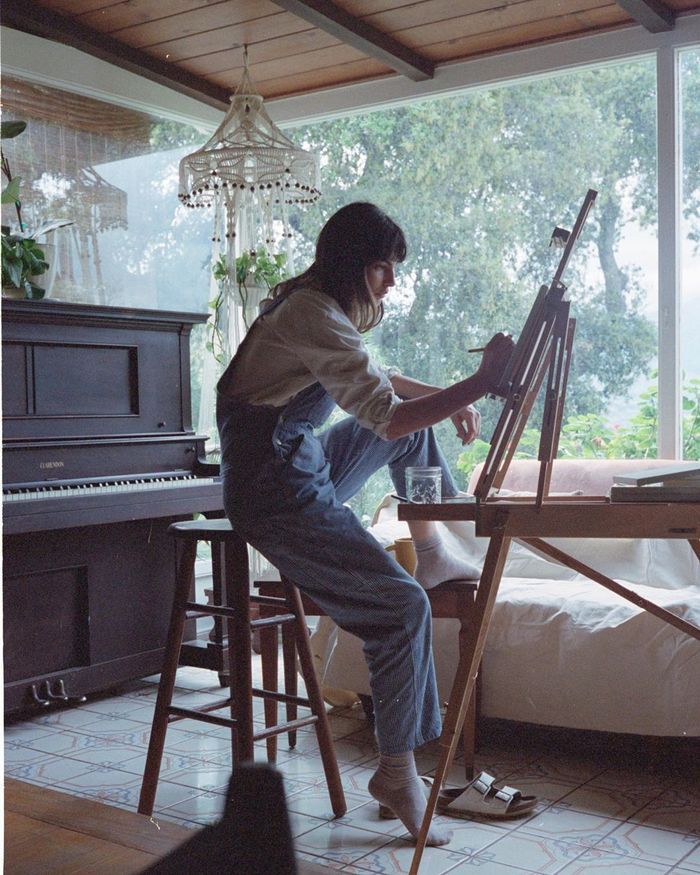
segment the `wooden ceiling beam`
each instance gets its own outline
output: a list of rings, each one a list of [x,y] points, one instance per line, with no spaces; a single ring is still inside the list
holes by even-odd
[[[670,31],[675,27],[676,13],[660,0],[617,0],[617,5],[627,12],[640,24],[651,33]]]
[[[82,51],[219,109],[228,109],[230,92],[220,86],[167,62],[153,57],[140,50],[124,44],[109,36],[87,27],[74,20],[56,13],[27,0],[2,0],[2,24],[7,27],[65,44]]]
[[[420,81],[434,78],[435,64],[430,60],[408,48],[391,37],[326,0],[272,0],[281,8],[301,18],[349,45],[389,66],[397,72],[406,76],[414,81]]]

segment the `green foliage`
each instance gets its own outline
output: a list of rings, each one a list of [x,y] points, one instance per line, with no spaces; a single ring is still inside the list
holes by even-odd
[[[2,246],[2,282],[3,288],[9,286],[24,290],[25,298],[38,299],[44,297],[44,290],[32,282],[32,277],[43,274],[48,268],[42,249],[38,246],[35,240],[3,232],[1,240]]]
[[[14,121],[0,122],[0,139],[10,139],[15,137],[22,133],[26,128],[27,124],[25,121],[17,120],[12,120]]]
[[[19,199],[20,191],[21,177],[13,177],[2,190],[1,201],[3,204],[16,203]]]
[[[224,358],[224,347],[221,326],[221,316],[223,303],[231,294],[235,282],[236,295],[240,304],[245,328],[249,328],[252,321],[251,305],[255,299],[255,293],[261,289],[269,291],[289,276],[286,267],[287,256],[283,253],[271,254],[264,250],[247,250],[235,259],[235,277],[231,277],[229,268],[223,253],[212,266],[212,274],[219,287],[217,295],[208,303],[213,313],[210,323],[210,335],[206,345],[207,350],[212,353],[218,362],[222,362]]]
[[[690,460],[700,460],[700,378],[691,378],[685,383],[682,404],[683,440],[683,458]]]
[[[557,458],[653,459],[658,457],[657,437],[658,415],[658,391],[655,384],[640,395],[637,411],[626,426],[612,426],[599,414],[574,415],[562,426]],[[683,412],[683,442],[682,459],[700,460],[700,378],[691,378],[684,383],[682,400]],[[477,440],[460,454],[456,465],[467,481],[475,467],[486,459],[491,445],[482,440]],[[523,431],[514,459],[537,459],[540,432],[538,428],[530,427]]]

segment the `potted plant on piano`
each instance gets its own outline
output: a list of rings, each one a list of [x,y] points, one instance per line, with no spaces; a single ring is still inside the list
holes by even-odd
[[[50,244],[39,244],[38,239],[61,227],[72,224],[71,220],[51,220],[42,223],[35,228],[29,229],[23,220],[20,193],[21,177],[13,176],[6,156],[2,154],[1,159],[2,173],[5,179],[1,199],[3,205],[13,205],[16,216],[16,227],[2,224],[1,233],[2,257],[2,291],[4,296],[31,299],[42,299],[49,289],[53,276],[47,256]],[[25,130],[27,122],[21,121],[0,122],[0,139],[14,138]]]

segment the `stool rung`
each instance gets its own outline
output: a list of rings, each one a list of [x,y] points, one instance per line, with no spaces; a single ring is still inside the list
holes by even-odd
[[[232,618],[237,616],[237,611],[233,608],[225,606],[205,605],[193,602],[186,602],[186,618],[191,619],[201,616],[213,616],[228,617]],[[288,613],[276,615],[272,617],[256,619],[249,622],[252,629],[263,628],[290,622],[295,619],[295,615]]]
[[[291,694],[257,688],[252,688],[251,692],[255,697],[274,700],[282,703],[295,704],[305,707],[310,708],[311,704],[308,698],[296,696]]]
[[[208,605],[192,602],[187,602],[185,606],[186,612],[195,611],[203,616],[218,616],[233,617],[237,616],[237,612],[232,607]]]
[[[269,596],[255,594],[251,594],[250,599],[251,603],[270,606],[274,607],[279,606],[285,608],[287,607],[287,600],[281,597]]]
[[[255,732],[253,736],[255,741],[260,740],[286,732],[295,730],[316,723],[319,718],[315,715],[310,715],[309,717],[303,718],[269,727]]]
[[[251,628],[255,629],[266,628],[272,626],[288,623],[295,620],[296,618],[294,614],[280,614],[273,617],[256,619],[250,621]]]
[[[236,728],[238,722],[233,718],[214,715],[201,710],[183,708],[172,705],[168,707],[168,722],[173,723],[179,720],[187,718],[199,720],[205,722],[223,726],[230,728]]]

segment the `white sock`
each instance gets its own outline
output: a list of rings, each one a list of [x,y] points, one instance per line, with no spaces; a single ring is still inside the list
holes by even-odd
[[[435,535],[426,541],[414,541],[417,559],[416,568],[414,574],[415,579],[427,590],[449,580],[477,580],[482,575],[478,568],[463,560],[453,556],[447,551],[439,535]]]
[[[413,751],[394,755],[380,754],[378,767],[368,784],[369,793],[381,804],[391,808],[414,838],[418,836],[426,809],[427,802],[423,785],[417,773]],[[452,832],[448,829],[432,824],[425,843],[429,846],[437,846],[446,844],[452,839]]]

